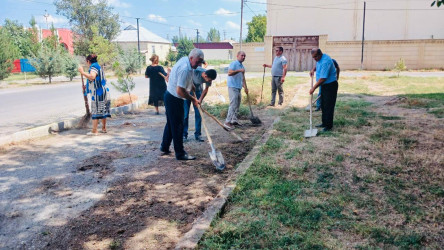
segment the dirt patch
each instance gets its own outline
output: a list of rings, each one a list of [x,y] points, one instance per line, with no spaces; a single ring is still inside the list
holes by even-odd
[[[189,154],[197,157],[196,161],[176,161],[174,154],[161,156],[158,148],[160,142],[152,142],[148,148],[144,148],[140,145],[128,145],[124,154],[118,151],[103,152],[97,155],[84,160],[76,168],[78,172],[98,174],[97,179],[112,173],[115,167],[124,156],[126,161],[135,163],[128,165],[132,170],[111,184],[101,200],[61,227],[50,227],[44,230],[47,234],[42,234],[32,245],[37,248],[59,249],[63,248],[76,249],[169,249],[173,248],[183,234],[189,230],[193,221],[202,214],[208,204],[232,177],[237,166],[249,152],[260,137],[272,123],[274,116],[267,115],[266,109],[256,112],[264,124],[260,127],[252,127],[249,120],[242,121],[244,125],[235,130],[245,141],[239,142],[215,123],[208,119],[207,124],[216,147],[223,154],[226,164],[226,169],[222,172],[216,170],[207,154],[211,150],[207,142],[198,142],[192,139],[187,140],[184,144],[186,150]],[[152,154],[146,154],[146,150],[157,153],[157,159],[153,161],[144,161]],[[133,129],[133,122],[120,124],[119,129]],[[55,185],[48,180],[47,186],[51,188]],[[150,162],[147,164],[137,164],[140,162]]]

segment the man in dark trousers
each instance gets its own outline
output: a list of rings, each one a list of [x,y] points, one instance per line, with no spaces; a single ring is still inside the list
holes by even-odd
[[[282,55],[283,53],[283,47],[277,47],[275,51],[276,52],[276,56],[272,64],[272,65],[263,64],[264,69],[266,67],[272,68],[271,72],[272,76],[272,80],[271,84],[272,88],[271,101],[269,105],[267,106],[274,106],[275,104],[276,95],[276,91],[278,91],[279,97],[278,105],[282,105],[283,103],[284,97],[283,84],[284,84],[287,71],[287,59]]]
[[[167,122],[164,129],[163,138],[160,149],[163,154],[170,154],[169,148],[173,140],[175,155],[177,160],[194,160],[195,157],[188,155],[183,146],[183,137],[184,105],[184,100],[190,100],[194,106],[198,106],[200,104],[198,99],[190,95],[193,84],[192,79],[193,70],[200,66],[204,60],[204,53],[199,49],[195,48],[190,52],[188,57],[182,57],[174,66],[169,77],[169,82],[164,97],[164,101],[165,105]]]
[[[319,88],[318,95],[317,99],[318,99],[316,103],[316,107],[315,111],[317,111],[321,110],[321,97],[320,99],[321,93],[321,85]],[[340,69],[340,68],[336,60],[334,59],[332,59],[334,65],[336,70],[337,81],[339,81]],[[314,73],[316,70],[316,65],[310,72],[310,76],[313,77]]]
[[[338,87],[337,76],[336,69],[332,60],[331,57],[326,54],[323,54],[320,49],[314,48],[316,49],[312,49],[311,54],[313,58],[316,62],[316,84],[310,89],[309,93],[310,95],[320,86],[322,86],[321,102],[322,116],[322,124],[317,125],[317,127],[323,127],[323,132],[329,131],[333,128],[333,124],[334,110],[336,102]]]

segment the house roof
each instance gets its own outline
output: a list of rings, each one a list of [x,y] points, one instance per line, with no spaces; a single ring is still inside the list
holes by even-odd
[[[130,25],[125,28],[125,29],[121,30],[119,34],[114,41],[115,42],[136,42],[138,41],[137,36],[137,29],[134,25]],[[139,27],[139,41],[144,42],[150,42],[165,43],[169,43],[171,42],[167,40],[140,26]]]
[[[233,49],[233,47],[231,43],[227,42],[212,42],[208,43],[202,43],[196,44],[198,43],[193,43],[193,44],[195,48],[204,49]],[[177,48],[177,43],[175,43],[174,44]]]

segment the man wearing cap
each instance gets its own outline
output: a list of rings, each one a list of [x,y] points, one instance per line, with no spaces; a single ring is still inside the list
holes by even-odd
[[[338,88],[337,75],[335,67],[333,62],[330,56],[322,53],[321,49],[314,48],[311,52],[313,58],[316,62],[316,84],[310,89],[309,93],[311,96],[317,87],[322,86],[321,102],[322,118],[322,124],[317,125],[317,127],[323,127],[323,132],[330,131],[333,127],[333,121],[334,111],[337,95]]]
[[[199,49],[195,48],[190,52],[188,57],[182,57],[174,66],[169,77],[169,82],[164,97],[164,103],[165,105],[167,122],[165,126],[160,151],[164,154],[170,154],[169,148],[173,140],[175,155],[177,160],[194,160],[195,157],[188,155],[183,146],[183,137],[184,105],[184,100],[189,100],[196,106],[200,104],[198,99],[188,93],[191,91],[193,84],[192,79],[193,69],[196,69],[204,61],[204,53]]]

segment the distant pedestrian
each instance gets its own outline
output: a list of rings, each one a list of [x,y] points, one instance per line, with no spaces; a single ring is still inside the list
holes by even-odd
[[[156,115],[159,115],[159,103],[163,103],[163,99],[167,86],[164,78],[159,73],[167,77],[168,75],[162,66],[158,65],[159,61],[159,57],[157,55],[153,54],[149,60],[153,63],[146,68],[145,74],[145,78],[150,78],[149,97],[148,104],[154,106],[156,111]]]
[[[279,97],[278,105],[282,105],[284,100],[284,96],[283,85],[284,84],[287,71],[287,62],[286,58],[282,55],[283,53],[283,47],[277,47],[275,51],[276,52],[276,56],[272,64],[273,65],[263,64],[263,67],[267,67],[272,68],[271,72],[272,76],[271,86],[272,90],[271,97],[271,101],[269,105],[267,106],[274,106],[275,104],[276,95],[276,91],[278,91]]]
[[[206,70],[201,67],[199,67],[193,70],[193,78],[192,76],[194,86],[194,90],[190,93],[193,97],[195,94],[199,101],[199,103],[202,103],[204,99],[208,92],[209,87],[211,86],[212,82],[217,76],[217,72],[213,69]],[[195,140],[202,142],[204,141],[201,136],[201,123],[202,119],[199,112],[198,107],[194,106],[195,120]],[[184,107],[184,125],[183,138],[185,141],[188,137],[188,126],[189,114],[191,102],[190,100],[185,100]],[[205,89],[202,87],[205,82]]]
[[[237,54],[237,59],[230,64],[228,68],[228,72],[227,83],[230,101],[228,112],[224,125],[229,129],[233,129],[235,125],[240,125],[238,121],[238,117],[239,109],[241,102],[241,90],[243,86],[245,93],[249,93],[246,85],[245,76],[245,69],[242,63],[245,61],[246,55],[244,51],[239,51]]]
[[[199,49],[195,48],[190,52],[188,57],[182,57],[174,66],[170,74],[167,89],[164,96],[164,101],[165,105],[167,122],[165,126],[160,151],[164,154],[170,154],[169,148],[173,140],[175,155],[177,160],[194,160],[195,157],[188,155],[183,146],[183,132],[184,110],[184,100],[190,100],[195,107],[200,104],[198,99],[190,95],[190,91],[193,85],[192,79],[193,69],[196,69],[204,61],[204,53]]]
[[[110,105],[109,90],[106,85],[106,81],[103,70],[97,62],[97,55],[91,54],[86,57],[86,62],[89,67],[88,73],[84,72],[83,68],[79,66],[78,70],[81,74],[87,78],[86,90],[85,92],[86,94],[91,93],[91,103],[92,125],[93,123],[92,131],[87,133],[87,135],[98,135],[98,130],[97,130],[99,119],[102,123],[101,133],[107,133],[106,124],[106,118],[111,117],[110,112]]]
[[[318,96],[317,98],[316,107],[315,111],[317,111],[321,110],[321,97],[320,99],[321,93],[321,86],[319,86]],[[336,70],[337,81],[339,80],[340,70],[340,68],[336,60],[334,59],[332,59],[334,65]],[[316,66],[311,70],[310,75],[312,78],[316,70]]]
[[[317,127],[323,127],[323,131],[330,131],[333,127],[333,120],[338,88],[337,73],[333,62],[330,56],[323,54],[320,49],[312,49],[311,53],[313,58],[316,62],[316,84],[310,89],[309,93],[310,95],[320,86],[322,86],[321,102],[322,118],[322,124],[317,125]]]

